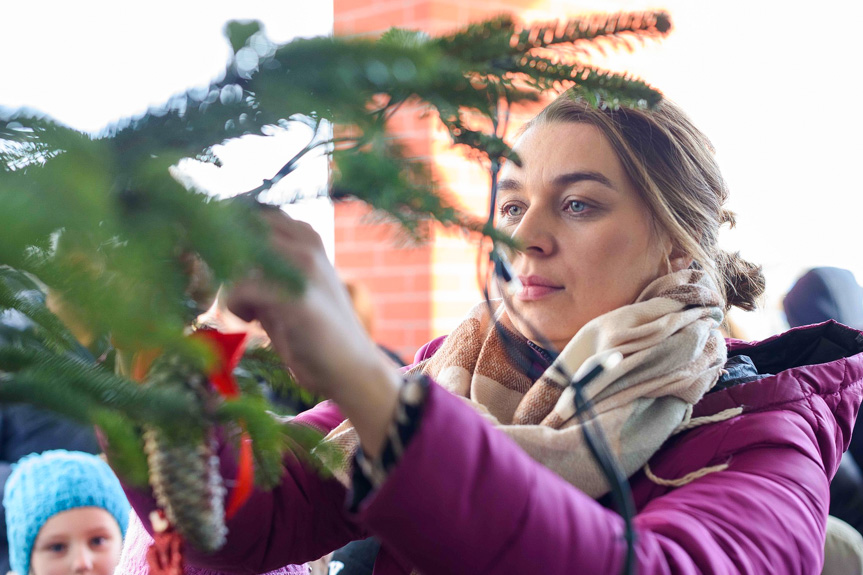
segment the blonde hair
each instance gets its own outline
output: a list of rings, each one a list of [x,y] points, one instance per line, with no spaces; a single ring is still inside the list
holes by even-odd
[[[524,132],[534,125],[553,123],[582,123],[597,127],[610,142],[628,175],[650,210],[654,220],[668,235],[675,247],[693,259],[693,266],[702,269],[713,277],[723,293],[727,308],[733,305],[748,310],[754,310],[757,298],[764,292],[764,279],[761,267],[743,260],[738,253],[730,253],[718,248],[717,241],[720,224],[735,225],[734,214],[723,207],[728,197],[728,189],[715,160],[713,146],[680,109],[668,100],[663,100],[652,109],[595,107],[569,92],[565,92],[523,127]]]

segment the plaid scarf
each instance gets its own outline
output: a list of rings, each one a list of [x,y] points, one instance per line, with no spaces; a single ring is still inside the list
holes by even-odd
[[[516,331],[501,301],[477,305],[447,339],[435,355],[413,366],[408,373],[423,372],[452,393],[461,397],[520,445],[529,455],[595,499],[610,489],[583,440],[583,424],[575,415],[574,394],[562,372],[580,377],[612,351],[620,352],[624,359],[615,367],[604,371],[584,388],[585,396],[593,402],[594,424],[601,427],[613,452],[628,477],[643,466],[685,418],[688,406],[695,404],[717,380],[726,358],[725,342],[718,330],[724,303],[708,275],[700,271],[687,269],[660,277],[647,286],[634,303],[599,316],[581,328],[550,367],[535,381],[528,375],[530,358],[535,356],[526,339]],[[352,455],[359,440],[348,420],[329,433],[327,440]],[[335,474],[346,481],[349,475],[343,470]]]

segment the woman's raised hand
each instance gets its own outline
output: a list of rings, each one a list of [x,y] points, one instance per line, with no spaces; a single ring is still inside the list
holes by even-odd
[[[299,384],[312,391],[335,400],[354,424],[367,452],[374,453],[382,442],[386,427],[395,405],[400,374],[397,369],[387,363],[358,320],[344,285],[328,260],[320,237],[307,223],[294,220],[279,210],[265,210],[263,216],[271,229],[271,243],[275,251],[300,270],[307,282],[301,294],[290,296],[282,289],[259,279],[246,279],[233,287],[227,301],[229,309],[244,320],[258,319],[269,336],[274,349],[293,372]]]

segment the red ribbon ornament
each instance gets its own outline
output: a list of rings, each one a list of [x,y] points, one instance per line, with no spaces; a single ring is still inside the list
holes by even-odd
[[[211,384],[226,400],[239,397],[240,389],[232,373],[239,363],[244,353],[247,337],[247,333],[223,333],[213,329],[201,329],[193,333],[191,337],[201,339],[211,347],[215,353],[214,365],[207,375]],[[154,542],[148,550],[147,559],[151,575],[184,575],[184,564],[182,546],[182,537],[174,530],[161,510],[152,512],[150,519],[154,529]],[[238,457],[238,469],[235,485],[227,502],[225,514],[226,519],[232,518],[252,494],[254,479],[254,467],[252,445],[252,440],[241,420],[241,432]],[[134,354],[131,369],[131,378],[136,381],[144,381],[151,365],[162,350],[146,350]]]
[[[154,542],[147,550],[147,560],[149,568],[149,575],[184,575],[184,561],[182,551],[182,538],[172,527],[161,510],[156,510],[151,512],[149,519],[153,528],[153,536]]]
[[[212,345],[216,353],[215,363],[208,375],[209,381],[222,396],[229,399],[238,397],[240,392],[239,386],[232,374],[244,354],[247,337],[247,333],[223,333],[213,329],[201,329],[194,332],[192,336],[203,340]],[[226,507],[226,519],[233,517],[251,495],[253,487],[254,469],[252,440],[241,421],[242,429],[239,446],[237,478]]]

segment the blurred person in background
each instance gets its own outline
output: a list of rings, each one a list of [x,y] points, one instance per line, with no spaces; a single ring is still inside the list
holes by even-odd
[[[816,324],[832,320],[856,329],[863,330],[863,290],[850,270],[833,267],[817,267],[809,270],[800,277],[785,296],[783,306],[789,326],[794,327]],[[848,452],[844,455],[839,469],[831,484],[831,495],[830,514],[847,522],[859,531],[863,532],[863,477],[859,465],[863,460],[863,430],[856,428],[852,436]]]
[[[830,504],[824,573],[834,575],[863,574],[863,477],[858,462],[863,461],[863,431],[858,427],[852,435],[849,451],[843,454],[840,465],[830,485]],[[863,290],[850,270],[833,267],[816,267],[807,271],[796,281],[783,300],[783,306],[788,324],[793,328],[833,320],[859,330],[863,330]]]
[[[783,306],[788,324],[792,327],[815,324],[830,320],[834,320],[859,330],[863,330],[863,288],[858,283],[853,273],[849,270],[835,267],[816,267],[809,270],[798,279],[783,299]]]

